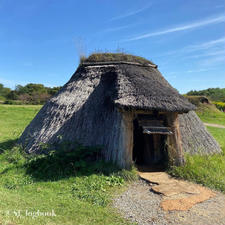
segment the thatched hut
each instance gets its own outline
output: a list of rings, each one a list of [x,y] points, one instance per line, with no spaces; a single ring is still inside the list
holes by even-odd
[[[158,70],[156,65],[145,59],[134,56],[122,54],[94,54],[82,62],[69,81],[64,85],[60,91],[45,104],[37,115],[23,133],[19,141],[28,153],[38,153],[42,152],[41,143],[56,145],[64,140],[74,142],[75,140],[86,146],[101,146],[104,159],[112,161],[116,163],[123,168],[127,168],[131,166],[133,162],[140,164],[154,164],[169,160],[175,164],[180,165],[184,163],[184,150],[189,151],[186,147],[182,148],[182,142],[186,144],[185,140],[186,136],[185,131],[181,133],[179,125],[180,121],[184,124],[186,120],[182,120],[181,116],[196,108],[166,81]],[[205,140],[199,140],[206,142],[213,137],[207,136]],[[218,148],[214,150],[218,152]]]

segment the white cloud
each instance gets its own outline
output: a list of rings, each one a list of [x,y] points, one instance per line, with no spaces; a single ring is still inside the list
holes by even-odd
[[[215,24],[225,22],[225,16],[223,15],[221,15],[213,18],[209,18],[201,21],[195,22],[188,24],[184,25],[176,26],[172,28],[167,29],[155,32],[152,32],[141,35],[125,40],[126,41],[131,41],[143,39],[155,36],[163,35],[165,34],[177,32],[182,31],[189,30],[204,26],[212,24]]]
[[[105,29],[104,32],[112,32],[121,30],[134,26],[134,24],[130,24],[132,25],[127,25],[123,26],[113,27]]]
[[[200,61],[199,64],[201,66],[213,66],[224,65],[225,59],[225,55],[221,55],[216,57],[211,58],[213,57]]]
[[[219,50],[217,51],[211,51],[200,54],[195,54],[193,55],[187,56],[184,58],[199,58],[213,56],[222,56],[224,55],[225,57],[225,50]]]
[[[185,71],[188,73],[196,73],[205,72],[210,70],[212,69],[200,69],[196,70],[191,70]]]
[[[183,48],[167,52],[164,53],[157,56],[158,57],[166,56],[171,55],[175,55],[173,56],[188,54],[199,51],[202,51],[205,53],[199,54],[199,56],[215,55],[220,54],[225,54],[225,37],[223,37],[218,39],[208,41],[206,42],[190,45],[187,46]],[[186,57],[190,58],[198,56],[196,55],[192,55],[188,56],[186,56]],[[203,51],[208,51],[206,52]]]
[[[185,48],[187,52],[188,51],[191,52],[195,51],[208,49],[215,46],[222,44],[225,44],[225,37],[222,37],[222,38],[214,40],[213,40],[199,44],[195,45],[192,45]]]
[[[128,12],[118,16],[111,18],[110,21],[113,21],[121,19],[135,15],[142,12],[147,9],[151,7],[152,5],[153,4],[148,4],[148,5],[136,10]]]
[[[213,40],[196,45],[193,45],[185,47],[182,51],[181,49],[181,53],[186,54],[184,57],[185,58],[192,58],[197,59],[200,66],[215,66],[219,65],[224,64],[225,60],[225,37],[219,39]]]

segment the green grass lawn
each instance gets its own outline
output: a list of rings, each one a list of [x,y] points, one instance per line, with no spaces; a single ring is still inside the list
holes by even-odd
[[[36,106],[22,105],[24,106],[18,105],[0,105],[0,139],[1,147],[3,147],[3,142],[9,142],[9,143],[18,138],[24,129],[29,123],[40,109],[42,107],[38,105]],[[8,147],[4,145],[6,149]]]
[[[0,224],[43,225],[49,224],[72,225],[89,224],[93,225],[118,224],[130,224],[119,216],[119,214],[110,206],[112,194],[121,191],[125,186],[126,180],[135,179],[134,173],[126,171],[116,171],[113,165],[105,164],[101,162],[96,163],[90,162],[89,170],[84,169],[84,162],[80,161],[80,165],[75,165],[72,160],[74,156],[65,157],[53,155],[46,157],[35,158],[34,160],[27,158],[21,153],[19,148],[12,147],[19,136],[24,129],[42,106],[12,106],[0,105],[0,202]],[[46,216],[31,216],[32,212],[38,211],[43,212],[55,212]]]
[[[22,106],[0,105],[0,224],[42,225],[51,224],[69,225],[78,224],[108,225],[113,224],[130,224],[126,220],[122,219],[116,211],[111,206],[111,199],[114,193],[117,193],[123,190],[128,180],[136,179],[134,171],[120,171],[114,166],[100,161],[94,162],[86,162],[83,160],[77,160],[76,156],[82,154],[79,151],[69,155],[51,153],[49,156],[42,156],[31,159],[24,155],[18,147],[12,147],[26,126],[36,114],[40,110],[41,106]],[[216,189],[225,192],[225,154],[221,155],[207,156],[186,156],[187,164],[183,167],[173,167],[169,172],[175,176],[190,180]],[[208,129],[220,144],[225,153],[225,129],[210,127]],[[206,113],[202,112],[201,118],[207,122],[218,123],[218,113],[216,116],[212,113]],[[31,212],[37,212],[38,210],[42,212],[50,212],[54,211],[55,214],[47,216],[31,216]],[[92,153],[95,149],[86,149],[82,152],[88,152]],[[220,115],[220,124],[223,124],[224,117]]]

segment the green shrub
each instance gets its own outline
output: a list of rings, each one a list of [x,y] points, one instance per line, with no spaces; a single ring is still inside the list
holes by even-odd
[[[194,90],[188,92],[187,95],[203,96],[207,96],[208,97],[213,101],[220,101],[225,102],[225,88],[209,88],[207,89],[198,91]]]
[[[4,154],[4,158],[10,163],[12,163],[18,165],[23,165],[26,161],[25,155],[24,154],[22,150],[19,146],[17,146],[13,147],[10,151],[6,151],[2,154]]]
[[[216,107],[220,110],[225,112],[225,103],[223,102],[213,102],[213,105],[214,103]]]
[[[22,105],[25,104],[21,101],[17,100],[6,100],[5,99],[4,104],[13,105]]]

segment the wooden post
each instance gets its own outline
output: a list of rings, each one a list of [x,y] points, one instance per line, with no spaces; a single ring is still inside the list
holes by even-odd
[[[173,134],[168,136],[168,148],[169,160],[173,165],[180,166],[184,164],[185,163],[183,151],[181,141],[180,131],[179,126],[178,117],[178,113],[168,113],[168,117],[167,118],[168,124],[172,129]]]
[[[121,168],[125,168],[127,169],[131,168],[133,161],[132,162],[133,148],[133,113],[124,111],[123,113],[122,111],[122,128],[121,143],[121,147],[120,152],[121,150],[121,157],[119,165]]]

